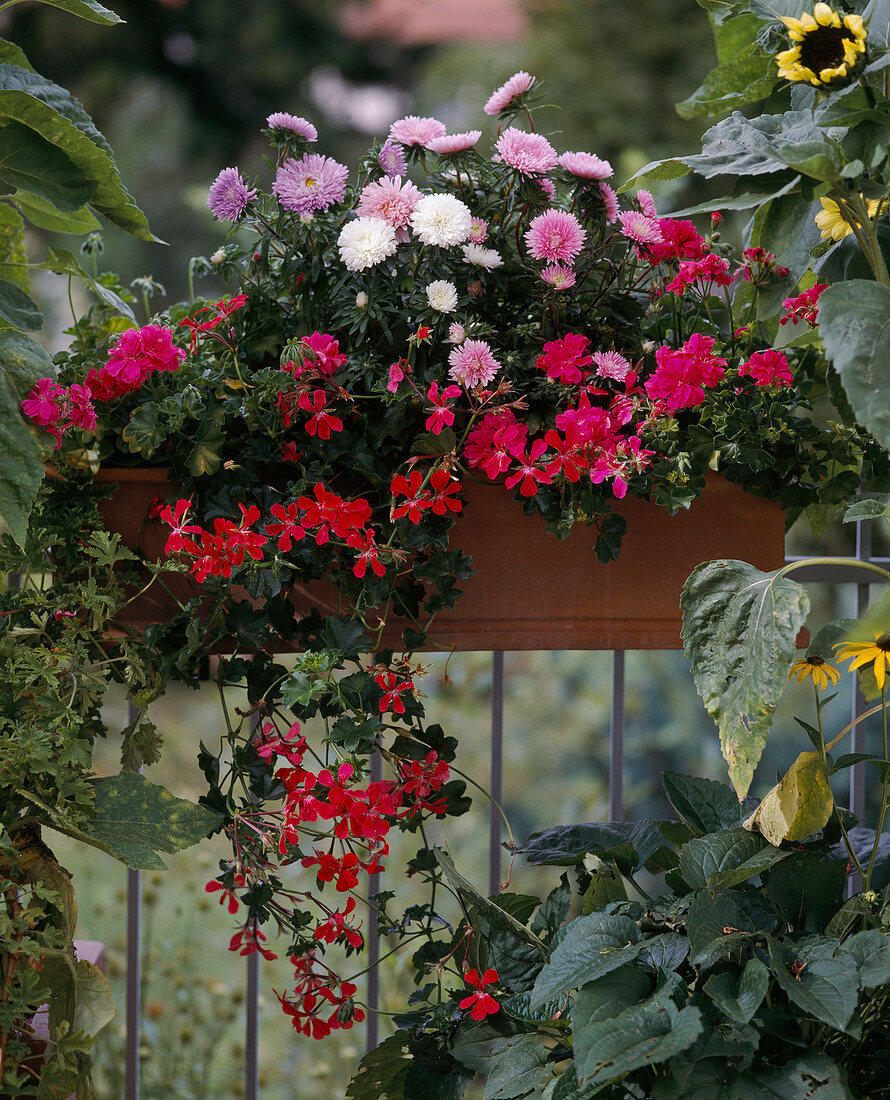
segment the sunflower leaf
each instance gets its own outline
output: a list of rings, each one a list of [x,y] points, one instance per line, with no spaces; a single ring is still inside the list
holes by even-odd
[[[773,845],[778,846],[784,841],[799,841],[811,836],[824,827],[832,812],[834,801],[820,754],[814,750],[801,753],[778,784],[768,793],[754,813],[743,823],[746,829],[757,830]]]

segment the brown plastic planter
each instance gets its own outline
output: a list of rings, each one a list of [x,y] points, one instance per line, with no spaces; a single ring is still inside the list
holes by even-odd
[[[683,584],[695,565],[714,558],[738,558],[768,571],[784,564],[784,520],[780,506],[748,494],[718,476],[712,476],[702,497],[675,517],[655,504],[628,497],[615,508],[629,523],[619,559],[602,566],[592,551],[594,532],[579,525],[562,543],[548,533],[540,516],[527,517],[503,485],[467,481],[465,488],[466,506],[452,532],[452,543],[472,556],[476,574],[462,585],[464,594],[453,610],[440,612],[430,633],[432,648],[465,650],[648,649],[680,648],[681,616],[678,602]],[[101,507],[109,530],[121,533],[124,542],[155,561],[162,556],[168,528],[159,521],[147,518],[153,498],[176,495],[162,468],[101,470],[98,480],[119,482],[117,493]],[[173,608],[164,590],[156,587],[129,607],[124,621],[140,626],[168,619]],[[317,605],[331,613],[336,609],[336,590],[331,585],[315,584],[294,591],[292,598],[298,608]],[[183,599],[200,590],[187,575],[166,574],[163,581]],[[384,642],[398,648],[400,624],[394,623]]]

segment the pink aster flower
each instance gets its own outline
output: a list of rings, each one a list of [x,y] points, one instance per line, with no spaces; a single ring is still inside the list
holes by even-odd
[[[468,240],[472,243],[480,244],[484,242],[487,236],[488,225],[488,221],[478,217],[471,218],[471,231]]]
[[[571,263],[580,252],[586,238],[586,232],[572,213],[551,209],[533,219],[524,237],[532,258],[552,262],[563,261]]]
[[[469,389],[492,381],[502,366],[493,355],[489,344],[485,341],[467,339],[460,346],[453,348],[449,355],[449,376]]]
[[[549,202],[554,202],[556,197],[556,188],[552,181],[549,178],[543,177],[537,180],[541,190],[543,191]]]
[[[571,268],[558,264],[553,264],[544,268],[541,272],[541,276],[542,280],[558,290],[564,290],[569,289],[575,285],[576,281],[575,273]]]
[[[305,215],[327,209],[344,198],[348,168],[331,158],[318,154],[307,154],[299,161],[289,157],[278,169],[273,187],[273,191],[284,208]]]
[[[610,224],[614,223],[617,219],[618,215],[618,201],[617,196],[613,188],[604,182],[600,182],[599,187],[601,197],[604,204],[606,222]]]
[[[363,188],[360,194],[357,212],[359,216],[374,217],[384,220],[397,230],[397,240],[408,240],[406,227],[415,206],[422,196],[421,191],[407,179],[403,185],[400,175],[392,178],[385,177],[378,181],[370,183]]]
[[[618,214],[618,220],[621,225],[622,234],[640,244],[661,243],[662,238],[658,223],[640,211],[626,211]]]
[[[489,98],[483,108],[484,113],[491,115],[496,115],[513,105],[517,106],[514,102],[518,97],[531,90],[535,83],[535,78],[525,71],[519,71],[495,91]]]
[[[256,196],[256,190],[247,187],[237,168],[225,168],[219,174],[209,190],[206,203],[217,219],[234,222],[238,221],[243,214],[249,201]]]
[[[306,119],[283,112],[274,112],[267,117],[267,125],[270,129],[286,131],[301,137],[310,142],[317,142],[318,135],[316,127]]]
[[[623,382],[631,371],[631,364],[627,359],[612,349],[607,352],[594,352],[592,356],[593,361],[596,365],[596,374],[601,377],[611,378],[616,381]]]
[[[463,325],[458,322],[453,322],[449,325],[448,336],[448,341],[452,344],[460,344],[466,339],[466,331]]]
[[[405,155],[401,145],[394,141],[387,139],[381,148],[377,158],[379,166],[388,177],[402,176],[405,172],[407,167]]]
[[[496,141],[497,154],[492,158],[497,161],[501,161],[526,176],[540,175],[549,171],[557,165],[557,155],[555,150],[547,139],[536,133],[529,133],[510,127],[504,131]]]
[[[427,148],[440,155],[445,155],[461,153],[473,148],[481,137],[481,130],[472,130],[453,134],[446,134],[438,138],[434,138],[428,143]]]
[[[602,180],[610,178],[613,174],[613,170],[609,162],[587,152],[565,152],[558,157],[558,162],[561,167],[570,174],[583,179]]]
[[[429,149],[429,142],[446,134],[446,128],[444,124],[431,117],[407,116],[393,123],[390,129],[389,138],[406,146],[418,145]]]
[[[641,189],[636,193],[636,198],[642,213],[651,218],[657,218],[657,208],[652,194],[647,190]]]

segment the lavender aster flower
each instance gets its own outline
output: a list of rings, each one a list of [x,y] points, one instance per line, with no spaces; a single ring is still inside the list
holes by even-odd
[[[217,219],[234,222],[238,221],[243,214],[249,201],[255,197],[257,193],[255,189],[248,189],[237,168],[225,168],[219,174],[209,190],[206,203]]]
[[[323,211],[344,198],[348,168],[329,157],[317,154],[307,154],[299,161],[289,157],[277,170],[273,190],[283,207],[303,215],[309,215],[317,211]]]
[[[316,127],[306,119],[284,112],[274,112],[267,117],[267,125],[270,129],[287,131],[303,138],[310,142],[317,141],[318,136]]]
[[[403,176],[407,166],[406,158],[402,146],[397,142],[387,138],[378,155],[378,162],[381,168],[388,177]]]

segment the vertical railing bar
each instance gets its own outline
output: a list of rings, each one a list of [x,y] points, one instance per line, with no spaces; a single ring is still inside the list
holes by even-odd
[[[489,834],[489,895],[496,895],[500,890],[502,870],[502,821],[499,807],[503,806],[503,729],[505,676],[504,676],[504,651],[492,651],[491,725],[490,774]]]
[[[865,775],[864,764],[852,766],[850,777],[850,809],[862,821],[865,811]],[[872,552],[872,520],[857,521],[856,528],[856,559],[870,561]],[[856,617],[861,618],[866,612],[870,597],[870,585],[866,583],[856,585]],[[851,753],[861,753],[865,751],[866,731],[864,722],[853,728],[850,749]],[[854,721],[865,709],[866,705],[859,684],[859,676],[854,678],[852,705],[852,717]]]
[[[259,1100],[259,1028],[260,954],[258,950],[246,955],[245,1028],[245,1092],[245,1100]],[[250,715],[250,728],[252,738],[261,726],[261,713],[258,707]],[[256,933],[258,927],[255,917],[248,921],[251,933]]]
[[[126,957],[126,1025],[125,1050],[125,1100],[139,1100],[141,1093],[140,1065],[141,1027],[141,973],[142,871],[130,869],[127,873],[127,934]],[[129,701],[128,706],[128,725],[139,720],[139,710]]]
[[[380,958],[379,925],[376,909],[372,907],[369,911],[366,938],[368,972],[367,977],[367,1004],[368,1008],[366,1024],[366,1050],[373,1050],[379,1044],[379,1022],[380,980],[378,963]],[[373,753],[370,763],[371,782],[380,782],[382,778],[382,758],[378,749]],[[376,873],[369,876],[368,892],[369,898],[380,891],[380,875]]]
[[[612,650],[610,737],[609,768],[609,813],[611,821],[622,821],[624,816],[624,745],[625,723],[625,650]]]

